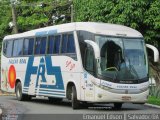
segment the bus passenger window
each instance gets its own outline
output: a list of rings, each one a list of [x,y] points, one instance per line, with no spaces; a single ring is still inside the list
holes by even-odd
[[[7,41],[6,44],[6,55],[7,57],[11,57],[12,55],[12,48],[13,44],[12,46],[13,42],[12,40],[9,41]]]
[[[40,36],[39,38],[36,38],[35,47],[35,54],[39,54],[40,53],[40,49],[41,45],[40,47],[41,40]]]
[[[50,54],[53,54],[54,41],[54,36],[49,36],[48,39],[49,39],[48,42],[48,52],[46,53]]]
[[[46,48],[46,42],[47,38],[45,37],[38,37],[37,39],[36,37],[35,50],[35,54],[45,54]]]
[[[4,43],[3,41],[3,54],[6,55],[7,44],[6,40]]]
[[[60,45],[60,40],[61,36],[59,35],[57,36],[55,36],[55,40],[54,49],[53,53],[59,53]]]
[[[34,38],[26,38],[24,41],[24,49],[23,54],[26,55],[32,55],[33,53],[34,42]]]
[[[23,51],[23,39],[19,39],[21,40],[16,40],[14,41],[13,50],[13,56],[17,56],[22,55]]]
[[[62,44],[61,53],[66,53],[67,51],[67,37],[68,39],[67,34],[66,34],[62,36]]]
[[[42,37],[41,39],[41,43],[40,54],[45,54],[46,48],[46,37]]]
[[[67,53],[75,53],[75,47],[73,34],[69,34],[71,35],[68,35],[68,39],[67,48]]]

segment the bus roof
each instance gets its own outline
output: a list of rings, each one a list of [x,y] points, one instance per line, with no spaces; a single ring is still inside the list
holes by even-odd
[[[4,40],[11,39],[26,37],[37,36],[45,34],[52,34],[66,32],[77,30],[81,30],[91,32],[97,34],[101,34],[111,36],[117,36],[134,37],[143,37],[141,33],[136,30],[133,29],[122,25],[113,24],[107,23],[89,22],[72,22],[74,23],[69,23],[63,24],[52,26],[42,28],[29,31],[22,33],[11,35],[6,36],[4,39]]]

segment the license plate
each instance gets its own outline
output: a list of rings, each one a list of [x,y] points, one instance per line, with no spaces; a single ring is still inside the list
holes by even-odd
[[[122,100],[126,101],[130,101],[131,99],[131,97],[129,96],[122,96]]]

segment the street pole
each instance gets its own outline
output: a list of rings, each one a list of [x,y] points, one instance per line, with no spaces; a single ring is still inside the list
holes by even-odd
[[[13,25],[13,30],[15,34],[18,33],[18,30],[16,18],[16,11],[15,6],[13,2],[11,2],[12,16],[14,27]]]

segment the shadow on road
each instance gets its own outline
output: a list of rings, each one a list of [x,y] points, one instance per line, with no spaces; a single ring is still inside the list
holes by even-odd
[[[64,99],[63,101],[59,102],[52,102],[47,99],[49,98],[44,98],[38,99],[40,98],[36,99],[38,98],[32,98],[32,100],[28,101],[22,101],[25,102],[30,102],[35,104],[39,104],[54,105],[64,107],[70,107],[71,109],[71,102],[67,100]],[[95,104],[89,103],[84,105],[82,104],[80,109],[82,110],[83,109],[93,110],[104,111],[104,110],[109,111],[118,111],[120,110],[116,110],[113,108],[113,104]],[[129,103],[124,103],[126,104],[123,104],[121,111],[126,111],[126,110],[128,111],[137,110],[135,111],[142,110],[144,109],[144,105],[141,105]],[[16,101],[18,100],[14,97],[10,98],[13,100],[17,100]],[[145,106],[146,108],[148,107],[146,106]]]

